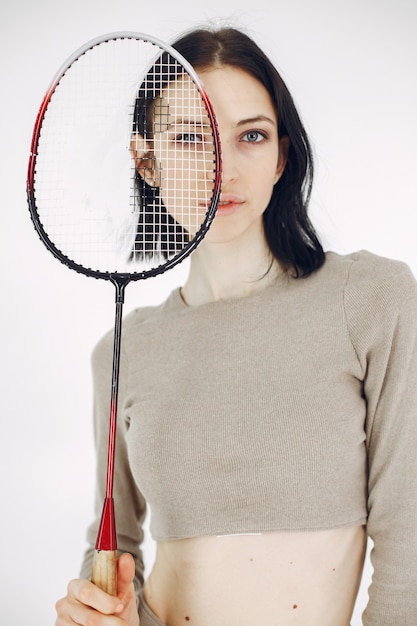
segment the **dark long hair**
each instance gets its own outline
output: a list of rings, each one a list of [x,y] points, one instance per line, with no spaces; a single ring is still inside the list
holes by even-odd
[[[312,187],[314,166],[312,152],[309,140],[290,93],[279,73],[268,58],[253,40],[244,33],[233,28],[223,28],[219,30],[200,29],[193,31],[177,40],[173,45],[198,71],[217,65],[227,65],[239,68],[250,74],[264,86],[270,95],[277,115],[279,137],[288,136],[290,140],[288,159],[284,172],[274,188],[270,202],[264,213],[264,225],[266,239],[272,253],[285,266],[293,268],[296,276],[307,276],[323,265],[325,258],[323,249],[307,212]]]
[[[194,30],[178,39],[172,46],[198,71],[217,66],[226,65],[242,69],[259,81],[267,90],[272,100],[278,120],[278,137],[288,136],[290,141],[287,163],[280,179],[274,186],[272,197],[263,215],[266,240],[273,256],[288,268],[292,268],[296,277],[307,276],[322,266],[325,260],[325,254],[314,228],[309,218],[307,210],[311,194],[314,169],[312,151],[308,137],[291,95],[283,80],[269,59],[252,39],[244,33],[234,28],[223,28],[216,30],[202,28]],[[170,216],[164,215],[162,232],[169,226],[170,238],[175,237],[175,225],[170,223]],[[146,209],[142,209],[141,222],[146,221]],[[143,182],[137,175],[137,185],[145,186]],[[158,192],[145,190],[150,195]]]

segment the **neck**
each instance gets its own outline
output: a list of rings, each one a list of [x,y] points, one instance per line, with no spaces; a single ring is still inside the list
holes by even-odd
[[[193,306],[224,299],[243,297],[250,295],[264,288],[273,282],[283,271],[281,265],[272,255],[265,241],[256,249],[251,249],[249,253],[246,247],[242,247],[219,243],[212,243],[203,241],[192,255],[191,259],[189,276],[182,290],[182,295],[186,303]]]

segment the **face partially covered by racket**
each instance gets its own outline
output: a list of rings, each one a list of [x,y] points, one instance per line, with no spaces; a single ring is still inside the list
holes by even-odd
[[[220,148],[214,114],[199,78],[191,66],[172,48],[153,38],[136,33],[118,33],[96,39],[77,51],[57,73],[43,101],[34,128],[28,172],[27,191],[30,211],[34,225],[43,242],[56,258],[73,269],[88,276],[110,280],[116,287],[116,308],[109,427],[109,442],[105,500],[97,538],[92,580],[108,593],[116,594],[117,537],[113,504],[113,489],[118,385],[124,287],[132,280],[144,279],[161,273],[183,260],[200,242],[214,217],[220,193]]]
[[[220,162],[219,143],[213,111],[197,74],[175,50],[148,36],[127,33],[107,36],[94,41],[75,53],[56,76],[42,104],[34,130],[28,177],[29,205],[35,226],[44,242],[55,256],[74,269],[88,275],[105,278],[122,275],[134,280],[161,273],[187,256],[203,237],[213,218],[220,190]]]

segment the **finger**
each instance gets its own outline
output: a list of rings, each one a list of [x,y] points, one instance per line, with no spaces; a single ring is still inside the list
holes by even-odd
[[[73,620],[69,616],[70,611],[70,607],[68,597],[66,597],[58,600],[55,605],[55,609],[57,615],[55,623],[55,626],[68,626],[69,624],[73,624]]]
[[[68,595],[73,597],[77,602],[81,604],[96,610],[105,615],[110,615],[121,611],[123,608],[119,599],[104,592],[96,586],[90,581],[82,579],[77,579],[72,581],[71,581],[68,587]]]
[[[69,622],[63,622],[64,626],[70,625],[85,626],[89,625],[104,626],[120,626],[126,622],[116,615],[107,615],[85,605],[78,603],[71,604],[69,615]]]

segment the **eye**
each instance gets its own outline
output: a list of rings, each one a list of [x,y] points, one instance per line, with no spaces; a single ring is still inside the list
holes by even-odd
[[[250,131],[249,131],[243,135],[242,140],[249,143],[258,143],[266,139],[267,139],[267,137],[266,133],[256,130],[252,130]]]
[[[178,133],[175,137],[174,141],[177,143],[190,144],[194,144],[203,143],[204,139],[204,137],[200,134],[189,132],[185,132],[181,133]]]

